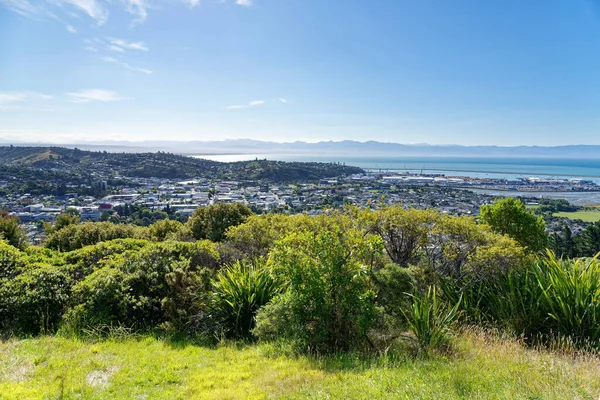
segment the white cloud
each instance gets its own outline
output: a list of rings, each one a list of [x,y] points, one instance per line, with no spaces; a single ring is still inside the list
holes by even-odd
[[[195,8],[200,2],[200,0],[187,0],[187,2],[190,8]]]
[[[246,105],[235,105],[224,107],[228,110],[243,109],[260,106],[264,105],[265,101],[263,100],[255,100],[250,102]]]
[[[77,31],[72,25],[68,25],[67,24],[66,29],[68,32],[73,34],[77,33]]]
[[[93,101],[106,102],[112,102],[124,100],[124,98],[120,97],[116,92],[108,90],[96,89],[87,89],[85,90],[81,90],[77,92],[71,92],[65,93],[69,98],[70,96],[72,102],[77,103],[85,103]]]
[[[109,63],[113,63],[131,71],[136,72],[141,72],[146,74],[149,75],[153,73],[153,71],[148,69],[140,68],[132,66],[129,64],[125,62],[119,60],[113,57],[102,57],[101,59],[105,62]]]
[[[74,6],[84,12],[96,21],[99,25],[103,25],[107,21],[109,13],[107,9],[97,0],[52,0],[60,4],[61,2],[70,4]]]
[[[124,40],[116,38],[108,38],[108,40],[112,45],[117,46],[123,49],[135,50],[144,51],[148,51],[149,49],[144,42],[128,42]]]
[[[236,0],[235,3],[236,4],[242,6],[249,7],[253,5],[253,0]]]
[[[35,16],[40,13],[40,8],[31,4],[28,0],[0,0],[0,4],[2,4],[6,7],[19,14],[23,16],[30,17]]]
[[[107,50],[118,52],[124,52],[124,49],[120,47],[112,45],[108,45],[110,46],[107,46]]]
[[[149,7],[145,0],[125,0],[127,5],[126,11],[135,16],[135,18],[132,22],[132,26],[143,23],[147,17],[147,8]]]
[[[287,99],[283,98],[278,98],[278,101],[281,103],[287,104],[288,103]]]
[[[22,108],[20,104],[27,103],[38,103],[43,100],[47,100],[52,98],[52,96],[43,93],[37,92],[31,92],[26,91],[22,92],[0,92],[0,111],[5,110],[17,110]]]

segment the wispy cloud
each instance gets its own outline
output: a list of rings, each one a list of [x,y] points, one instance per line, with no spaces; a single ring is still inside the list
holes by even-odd
[[[7,8],[23,16],[31,17],[36,15],[39,11],[37,7],[33,5],[26,0],[0,0],[0,4],[4,5]]]
[[[56,4],[66,3],[71,5],[82,11],[92,18],[96,21],[99,26],[105,24],[108,19],[109,13],[107,9],[97,0],[53,0]]]
[[[125,51],[123,48],[117,46],[111,45],[110,45],[105,48],[108,50],[117,52],[121,52],[121,53]]]
[[[253,5],[253,0],[236,0],[235,3],[236,4],[242,6],[249,7]]]
[[[122,49],[134,50],[143,51],[149,51],[149,49],[144,42],[128,42],[122,39],[114,38],[108,38],[108,41],[114,46],[116,46]]]
[[[43,93],[37,92],[32,92],[24,91],[22,92],[0,92],[0,110],[17,110],[22,108],[21,104],[32,101],[37,102],[43,100],[47,100],[52,98],[52,96]]]
[[[144,0],[126,0],[127,7],[126,11],[135,16],[135,18],[132,22],[132,26],[134,26],[143,23],[146,19],[148,14],[147,13],[148,3]]]
[[[80,14],[85,14],[94,20],[98,26],[105,25],[109,18],[109,8],[119,7],[126,12],[134,16],[131,27],[144,23],[148,17],[149,11],[153,8],[149,0],[0,0],[0,7],[4,7],[23,16],[30,18],[44,20],[54,20],[65,25],[65,22],[60,15],[79,18]],[[165,3],[177,4],[175,3],[186,4],[189,8],[194,8],[198,6],[202,0],[179,0],[177,1],[169,0]],[[240,6],[249,7],[253,5],[254,0],[217,0],[218,3],[228,3],[231,1]],[[66,28],[72,33],[76,33],[69,28]]]
[[[224,107],[228,110],[245,109],[264,105],[266,101],[262,100],[254,100],[245,105],[235,105]]]
[[[70,33],[74,34],[77,33],[76,27],[75,29],[72,25],[67,25],[66,28],[66,30]]]
[[[287,99],[283,98],[278,98],[277,101],[280,101],[278,102],[286,104],[288,103]]]
[[[124,100],[124,98],[120,96],[115,92],[110,90],[94,89],[88,89],[84,90],[81,90],[77,92],[69,92],[64,94],[69,97],[71,102],[76,103],[85,103],[94,101],[103,102],[112,102]]]
[[[136,67],[131,65],[116,58],[112,57],[101,57],[102,61],[109,63],[113,63],[133,72],[140,72],[149,75],[153,73],[153,71],[148,69]]]

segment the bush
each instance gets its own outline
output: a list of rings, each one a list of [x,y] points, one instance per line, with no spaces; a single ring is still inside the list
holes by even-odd
[[[4,303],[6,312],[5,321],[5,327],[19,333],[28,334],[48,333],[54,331],[62,319],[71,290],[70,280],[68,276],[59,269],[53,266],[45,264],[34,264],[28,266],[26,270],[13,280],[5,282],[0,290],[0,302]]]
[[[184,243],[165,242],[150,244],[139,249],[114,256],[106,261],[101,268],[97,269],[75,286],[73,298],[73,309],[68,318],[75,329],[93,325],[122,325],[141,330],[156,328],[162,325],[171,329],[187,329],[191,322],[191,318],[199,313],[197,305],[190,297],[190,291],[199,290],[194,296],[200,296],[211,275],[211,270],[204,267],[205,262],[211,267],[217,264],[218,255],[210,242]]]
[[[213,292],[211,307],[225,334],[236,337],[248,337],[255,324],[255,319],[257,311],[266,304],[275,296],[281,292],[283,288],[281,281],[277,279],[265,265],[264,259],[256,259],[251,262],[247,261],[239,261],[219,271],[212,284]]]
[[[259,338],[270,339],[272,332],[278,332],[284,337],[298,342],[305,350],[321,352],[344,350],[364,344],[368,330],[374,325],[377,315],[375,304],[375,294],[371,277],[372,264],[382,250],[381,240],[375,236],[366,236],[358,230],[343,230],[339,226],[328,231],[296,233],[291,234],[277,244],[269,260],[276,275],[287,284],[286,292],[273,300],[271,305],[258,312],[255,333]],[[276,318],[282,314],[285,318]]]
[[[442,302],[438,295],[436,288],[432,286],[424,293],[417,295],[412,295],[412,301],[409,305],[406,310],[402,310],[411,332],[414,336],[410,338],[416,342],[419,352],[427,354],[434,350],[447,347],[450,343],[451,327],[457,318],[460,300],[453,306],[449,306]]]
[[[88,246],[64,254],[65,261],[68,265],[67,269],[74,280],[78,281],[84,278],[95,270],[101,268],[116,256],[128,252],[135,252],[150,244],[148,241],[137,239],[115,239]]]
[[[5,240],[9,244],[15,247],[20,249],[24,249],[27,244],[27,240],[25,235],[20,227],[20,219],[16,216],[11,216],[5,211],[0,211],[0,240]]]
[[[186,224],[192,232],[194,238],[198,240],[207,239],[216,242],[222,241],[228,228],[242,224],[253,212],[246,206],[240,203],[226,204],[228,203],[220,203],[218,204],[198,208]]]
[[[415,267],[409,268],[402,267],[394,263],[390,263],[373,273],[373,279],[375,290],[377,294],[376,301],[378,305],[382,307],[386,314],[390,316],[398,322],[398,318],[402,318],[402,314],[397,306],[404,304],[408,300],[409,294],[415,291],[417,284],[417,280],[418,272]]]
[[[183,333],[189,335],[194,335],[200,333],[214,332],[215,328],[207,325],[211,322],[207,315],[211,290],[210,281],[212,274],[210,270],[204,269],[197,271],[190,271],[183,268],[174,268],[173,271],[165,275],[165,279],[167,287],[167,293],[160,303],[165,316],[165,322],[160,326],[169,332],[176,333]]]
[[[2,240],[0,240],[0,284],[2,284],[2,279],[10,279],[15,277],[22,272],[23,269],[26,265],[23,255],[23,253],[13,246]]]
[[[136,304],[135,299],[130,294],[128,278],[127,274],[115,268],[106,267],[97,270],[90,274],[82,281],[75,285],[71,300],[71,308],[66,316],[67,323],[76,330],[102,325],[131,325],[137,322],[129,319],[129,308],[142,306],[142,304]]]
[[[163,241],[169,239],[167,238],[176,237],[179,232],[183,229],[183,224],[178,221],[166,219],[162,219],[149,226],[149,235],[151,240],[156,241]]]
[[[111,240],[128,238],[143,239],[147,238],[148,234],[147,228],[137,227],[132,225],[116,224],[109,222],[87,222],[82,224],[74,224],[66,226],[59,230],[51,233],[48,237],[45,246],[49,248],[66,252],[75,250],[87,246]]]

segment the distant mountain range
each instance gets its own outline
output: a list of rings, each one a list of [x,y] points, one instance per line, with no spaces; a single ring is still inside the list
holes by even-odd
[[[341,141],[325,141],[314,143],[309,143],[300,141],[283,143],[245,139],[218,141],[188,141],[184,142],[170,141],[151,141],[139,142],[117,141],[103,141],[69,144],[60,144],[55,146],[72,148],[76,147],[83,150],[105,150],[109,152],[152,152],[161,151],[179,154],[193,155],[242,154],[272,155],[281,154],[320,154],[369,156],[426,157],[510,157],[521,158],[525,157],[552,158],[600,158],[600,145],[535,146],[516,146],[512,147],[496,146],[431,145],[427,144],[406,144],[371,141],[362,142],[349,140]],[[0,144],[4,145],[51,146],[55,144],[50,143],[15,143],[0,139]]]

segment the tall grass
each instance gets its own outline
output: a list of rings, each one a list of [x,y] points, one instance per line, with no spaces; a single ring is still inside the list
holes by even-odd
[[[271,272],[266,266],[264,259],[259,258],[249,261],[238,261],[218,272],[213,282],[212,310],[222,325],[223,331],[230,336],[239,337],[248,337],[255,324],[256,312],[276,295],[282,292],[283,285]]]
[[[451,282],[442,282],[441,286],[446,299],[455,299],[459,294],[465,298],[461,307],[468,323],[494,326],[523,337],[526,341],[533,342],[543,341],[556,343],[557,339],[565,339],[570,343],[598,347],[600,343],[600,262],[597,258],[565,260],[558,258],[550,251],[545,257],[541,257],[535,262],[522,269],[514,269],[492,281],[461,288]]]
[[[600,340],[600,262],[596,257],[591,259],[578,259],[571,261],[557,259],[552,253],[548,258],[539,263],[536,272],[536,277],[542,289],[541,304],[548,316],[548,325],[559,335],[571,337],[576,342],[588,342],[598,344]]]

